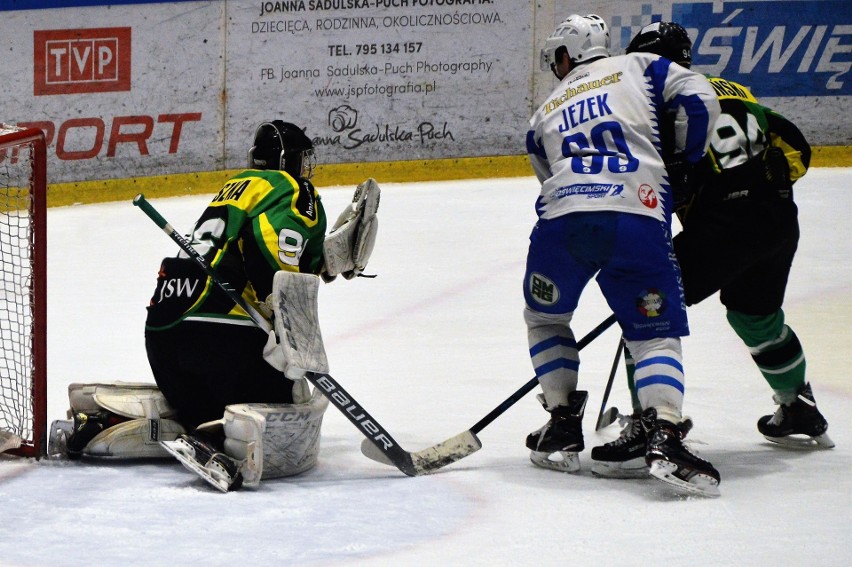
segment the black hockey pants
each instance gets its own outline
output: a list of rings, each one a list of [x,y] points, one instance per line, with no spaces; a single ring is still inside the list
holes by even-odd
[[[693,305],[721,290],[720,299],[727,309],[750,315],[770,315],[782,307],[790,269],[798,245],[799,233],[797,209],[790,192],[789,198],[783,199],[776,194],[751,195],[725,200],[717,196],[709,198],[706,186],[703,199],[699,197],[690,209],[684,223],[684,230],[674,237],[675,252],[681,268],[687,305]]]
[[[145,336],[147,355],[156,383],[168,401],[178,411],[178,419],[189,431],[204,422],[222,418],[226,405],[240,403],[293,403],[292,382],[262,359],[262,352],[268,336],[264,332],[252,326],[241,326],[226,324],[188,321],[169,329],[158,331],[146,331]]]

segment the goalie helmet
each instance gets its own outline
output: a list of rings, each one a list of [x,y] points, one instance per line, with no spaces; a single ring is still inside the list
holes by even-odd
[[[604,20],[595,14],[582,16],[574,14],[563,21],[545,41],[545,45],[540,54],[540,66],[542,71],[552,70],[557,62],[557,56],[561,55],[562,49],[566,50],[571,60],[575,63],[585,63],[595,58],[610,56],[610,36],[608,27]]]
[[[625,53],[640,52],[648,52],[664,57],[689,69],[692,61],[691,54],[692,43],[685,28],[674,22],[655,22],[643,27],[631,41],[627,48]]]
[[[307,179],[311,178],[316,164],[313,143],[297,125],[280,120],[269,122],[264,122],[257,128],[253,145],[248,154],[249,167],[255,169],[266,169],[283,170],[292,176]]]

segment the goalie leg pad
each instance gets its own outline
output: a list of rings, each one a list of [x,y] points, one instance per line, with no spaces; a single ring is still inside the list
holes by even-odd
[[[70,408],[67,416],[75,421],[55,421],[51,427],[48,450],[51,455],[57,457],[68,456],[74,458],[81,456],[131,458],[154,458],[167,456],[158,443],[162,440],[172,440],[184,431],[183,427],[172,419],[176,414],[156,385],[148,383],[126,382],[105,382],[101,383],[72,383],[68,389]],[[91,422],[85,434],[75,429],[78,422]],[[73,451],[69,452],[69,440],[73,436],[77,438]]]
[[[141,418],[122,422],[105,429],[92,438],[81,451],[81,455],[94,457],[133,458],[163,458],[169,456],[160,445],[160,441],[172,441],[186,431],[178,422],[170,419],[147,419]],[[67,440],[73,432],[73,421],[57,421],[52,422],[48,448],[48,452],[51,457],[60,458],[67,455]]]
[[[241,470],[245,486],[255,486],[263,479],[287,477],[307,471],[315,466],[318,458],[322,420],[329,402],[320,392],[315,390],[309,401],[303,404],[235,404],[226,407],[224,419],[225,451],[230,457],[243,462]]]
[[[319,323],[317,301],[319,278],[315,275],[292,272],[280,271],[275,274],[273,281],[272,306],[274,314],[274,325],[278,346],[264,349],[264,357],[275,367],[283,370],[288,379],[295,380],[303,379],[306,372],[327,373],[329,368]],[[274,362],[269,359],[279,359]]]
[[[146,383],[121,382],[111,383],[71,383],[68,388],[70,405],[69,418],[75,413],[94,413],[105,409],[116,414],[130,419],[149,418],[170,418],[175,416],[176,412],[169,404],[160,390],[154,384]]]
[[[186,431],[178,422],[170,419],[134,419],[129,421],[123,422],[104,430],[90,441],[84,451],[84,455],[129,458],[161,458],[169,456],[160,445],[160,441],[172,441]]]

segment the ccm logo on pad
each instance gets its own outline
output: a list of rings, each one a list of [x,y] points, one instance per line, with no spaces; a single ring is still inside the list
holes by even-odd
[[[131,87],[131,28],[126,27],[102,28],[34,31],[34,95],[72,94],[102,92],[129,91]]]

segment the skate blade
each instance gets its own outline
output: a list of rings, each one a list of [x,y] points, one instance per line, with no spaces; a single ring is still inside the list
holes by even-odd
[[[720,496],[717,480],[705,474],[697,474],[689,481],[685,481],[675,476],[678,466],[674,463],[662,460],[655,460],[650,468],[650,475],[656,479],[664,483],[679,493],[687,495],[694,495],[713,498]]]
[[[214,475],[191,456],[184,453],[185,445],[177,441],[161,441],[160,444],[166,451],[177,459],[184,467],[198,476],[215,488],[222,492],[228,493],[230,484],[228,480]]]
[[[531,462],[537,466],[556,471],[569,473],[579,471],[580,467],[579,457],[577,452],[560,451],[553,452],[531,451],[530,456]]]
[[[649,476],[649,468],[646,464],[644,454],[643,456],[623,462],[601,461],[593,461],[591,468],[591,472],[596,476],[603,478],[626,479],[644,478]]]
[[[787,448],[808,450],[815,449],[831,449],[836,445],[826,433],[818,436],[792,435],[781,437],[774,437],[763,435],[767,440]]]

